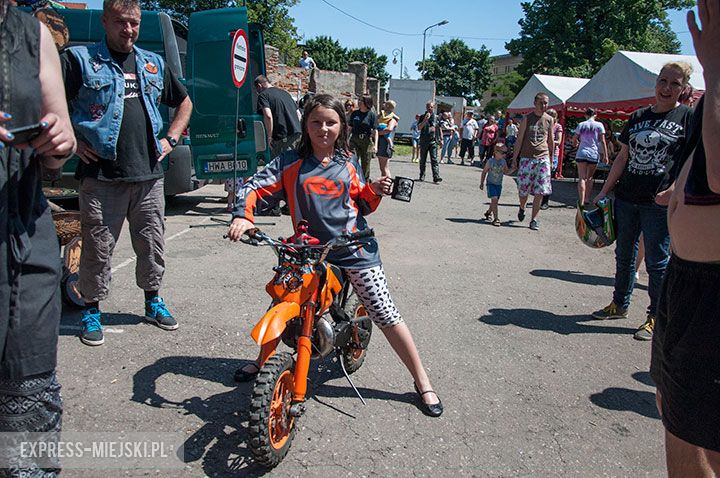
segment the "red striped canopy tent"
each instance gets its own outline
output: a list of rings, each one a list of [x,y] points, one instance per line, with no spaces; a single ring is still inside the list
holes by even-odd
[[[689,82],[695,91],[694,95],[697,99],[704,93],[705,87],[702,67],[694,55],[676,55],[639,52],[619,51],[601,68],[595,76],[566,101],[566,114],[575,115],[583,115],[586,109],[593,108],[601,118],[616,119],[625,119],[636,110],[654,104],[655,100],[655,85],[657,76],[664,65],[669,62],[683,61],[692,65],[694,70]]]

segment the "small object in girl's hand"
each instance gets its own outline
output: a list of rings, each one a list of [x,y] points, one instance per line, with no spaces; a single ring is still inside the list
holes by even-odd
[[[414,181],[411,179],[406,177],[396,176],[393,181],[393,187],[391,195],[391,198],[394,199],[406,202],[411,202],[412,193],[414,186]]]

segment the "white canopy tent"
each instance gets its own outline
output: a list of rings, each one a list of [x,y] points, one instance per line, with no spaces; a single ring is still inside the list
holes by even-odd
[[[547,107],[557,109],[560,123],[564,129],[565,117],[566,101],[591,80],[583,78],[579,78],[534,74],[509,105],[507,109],[507,115],[516,114],[524,114],[534,110],[534,103],[535,97],[539,92],[543,92],[548,95],[549,101]],[[564,154],[564,142],[560,146],[560,153],[558,171],[558,177],[562,177],[561,173]]]
[[[586,84],[588,83],[589,79],[534,74],[516,96],[507,108],[507,113],[518,114],[522,114],[530,112],[534,109],[534,99],[537,93],[542,92],[546,93],[549,98],[549,107],[559,110],[563,109],[566,101]]]
[[[694,70],[689,82],[695,91],[695,96],[699,97],[705,89],[702,67],[695,56],[683,55],[660,54],[640,52],[619,51],[601,68],[595,76],[567,100],[566,108],[569,113],[582,113],[588,108],[594,108],[600,116],[625,118],[635,110],[655,103],[655,87],[656,79],[663,65],[669,62],[682,61],[690,63]]]

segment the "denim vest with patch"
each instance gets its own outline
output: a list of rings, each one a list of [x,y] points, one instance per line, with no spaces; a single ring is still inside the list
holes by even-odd
[[[81,69],[83,84],[78,93],[77,97],[70,102],[72,123],[77,136],[83,140],[104,159],[116,160],[116,147],[123,116],[125,96],[125,81],[123,69],[113,59],[104,40],[93,45],[72,47],[67,50],[77,59]],[[163,120],[158,108],[163,88],[164,63],[162,58],[154,53],[134,47],[136,70],[141,100],[151,123],[155,142],[155,151],[158,156],[162,150],[158,136],[163,127]],[[136,134],[147,134],[143,131]]]

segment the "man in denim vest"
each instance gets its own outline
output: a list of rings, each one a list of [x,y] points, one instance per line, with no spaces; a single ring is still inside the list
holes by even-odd
[[[162,160],[175,146],[189,120],[193,106],[184,88],[158,55],[133,46],[138,38],[141,15],[139,0],[104,0],[102,22],[106,35],[103,41],[96,44],[69,48],[62,56],[62,65],[72,122],[78,141],[78,155],[81,160],[75,175],[80,181],[80,203],[83,249],[81,257],[78,287],[86,303],[82,316],[83,328],[80,339],[87,345],[101,345],[104,341],[99,303],[107,297],[111,275],[111,258],[123,224],[127,217],[133,248],[137,257],[136,283],[145,293],[145,319],[165,330],[174,330],[179,326],[158,294],[164,271],[164,197]],[[162,135],[163,121],[158,107],[160,103],[176,109],[174,118],[166,132]]]

